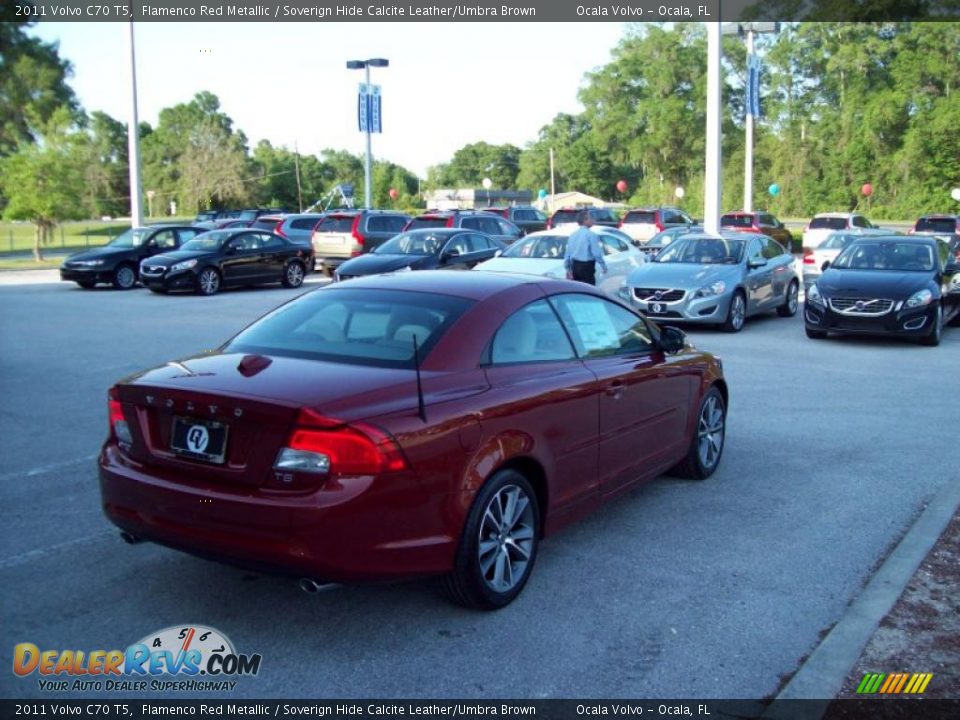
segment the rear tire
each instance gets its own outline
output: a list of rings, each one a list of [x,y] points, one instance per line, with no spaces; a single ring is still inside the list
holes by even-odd
[[[711,387],[704,396],[699,406],[697,420],[686,458],[671,470],[669,474],[695,480],[703,480],[711,476],[716,469],[722,456],[725,440],[725,428],[726,410],[722,395],[716,387]]]
[[[784,304],[777,308],[777,312],[780,317],[792,317],[796,315],[798,308],[799,283],[794,279],[788,287],[785,297]]]
[[[741,331],[745,322],[746,312],[746,302],[744,294],[741,290],[737,290],[731,299],[727,317],[723,327],[724,331],[735,333]]]
[[[495,473],[478,492],[468,515],[454,562],[454,568],[443,580],[445,589],[453,601],[466,607],[489,610],[503,608],[520,594],[532,571],[536,557],[540,533],[540,514],[536,495],[529,481],[519,472],[507,469]]]
[[[826,331],[816,330],[806,327],[805,330],[806,336],[811,339],[819,340],[827,338],[828,333]]]
[[[287,288],[298,288],[304,283],[305,271],[303,265],[297,261],[291,261],[284,269],[282,277],[282,285]]]
[[[137,281],[137,272],[135,268],[129,264],[124,263],[120,265],[115,269],[112,280],[113,286],[117,289],[124,290],[128,290],[134,287]]]
[[[208,267],[201,270],[197,277],[196,284],[196,289],[197,293],[205,296],[211,296],[215,294],[219,291],[221,283],[221,279],[219,271],[216,268]]]

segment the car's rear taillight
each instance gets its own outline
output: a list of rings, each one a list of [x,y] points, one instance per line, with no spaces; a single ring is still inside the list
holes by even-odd
[[[389,434],[371,425],[364,423],[347,424],[321,416],[308,409],[302,409],[299,414],[286,446],[279,453],[273,469],[279,473],[297,473],[351,475],[374,475],[405,470],[409,465],[396,442]]]
[[[803,250],[803,264],[808,265],[815,265],[816,262],[814,252],[811,248],[804,247]]]
[[[132,444],[132,437],[130,429],[123,412],[122,404],[117,398],[117,394],[115,390],[111,389],[108,395],[108,412],[109,424],[111,436],[120,442],[127,445]]]
[[[908,235],[911,235],[915,233],[915,228],[909,228],[907,232]]]
[[[280,220],[282,221],[277,222],[276,226],[274,228],[273,232],[278,235],[285,238],[288,236],[283,232],[282,227],[284,221]]]
[[[445,224],[445,227],[452,228],[454,227],[454,217],[450,216],[447,220]]]
[[[352,251],[350,256],[358,256],[364,252],[363,248],[365,244],[365,238],[360,231],[360,223],[363,215],[358,214],[354,219],[351,228],[351,234],[359,248]]]

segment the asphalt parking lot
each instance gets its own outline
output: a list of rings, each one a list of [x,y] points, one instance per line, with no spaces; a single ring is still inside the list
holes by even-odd
[[[4,632],[0,663],[10,668],[14,643],[31,642],[45,649],[121,649],[156,630],[181,623],[198,623],[222,630],[241,652],[263,655],[261,674],[241,681],[231,697],[532,698],[769,697],[836,621],[931,497],[957,472],[954,388],[960,351],[960,328],[947,328],[940,348],[869,339],[807,340],[801,318],[753,318],[736,336],[701,328],[688,331],[695,344],[722,356],[731,392],[726,451],[717,474],[701,484],[664,477],[645,485],[544,543],[532,579],[518,601],[496,614],[467,611],[447,604],[434,581],[340,588],[309,596],[288,580],[259,576],[148,544],[126,546],[101,514],[94,459],[106,432],[106,390],[126,373],[216,346],[261,314],[318,283],[312,277],[305,288],[228,291],[211,298],[79,289],[48,271],[0,283],[0,479]],[[34,676],[24,679],[0,672],[3,697],[45,697]]]

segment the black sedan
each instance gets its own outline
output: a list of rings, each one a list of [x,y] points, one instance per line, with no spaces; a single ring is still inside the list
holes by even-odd
[[[350,279],[356,277],[398,271],[436,269],[471,269],[478,263],[493,258],[497,252],[506,248],[507,244],[497,239],[476,231],[459,228],[439,228],[407,231],[392,238],[370,253],[353,258],[341,264],[334,275],[334,281]]]
[[[847,334],[887,334],[916,338],[923,344],[935,346],[940,343],[944,325],[960,314],[960,264],[955,259],[948,244],[938,237],[866,236],[849,244],[832,263],[825,262],[823,273],[807,292],[804,311],[806,336],[816,339],[824,338],[831,332]]]
[[[255,285],[278,282],[289,288],[299,287],[313,264],[312,251],[269,232],[240,228],[206,232],[185,244],[177,251],[153,257],[143,262],[140,268],[141,281],[152,291],[162,293],[173,290],[193,290],[202,295],[213,295],[223,287]]]
[[[202,231],[195,227],[164,224],[129,229],[104,246],[77,253],[67,257],[60,269],[61,280],[75,282],[84,289],[89,289],[100,283],[111,283],[116,289],[130,289],[136,284],[141,261],[162,252],[176,249]]]

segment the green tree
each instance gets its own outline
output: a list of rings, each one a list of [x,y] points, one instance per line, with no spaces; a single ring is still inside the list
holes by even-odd
[[[36,117],[29,119],[38,141],[21,140],[12,153],[0,160],[1,189],[8,201],[4,214],[6,220],[30,220],[35,226],[34,257],[36,261],[42,260],[42,246],[50,242],[53,227],[62,220],[83,218],[86,214],[82,192],[88,147],[85,135],[72,129],[71,109],[65,106],[52,114],[45,123]]]
[[[85,130],[88,136],[85,146],[87,151],[84,172],[84,202],[90,216],[99,217],[104,215],[117,216],[129,212],[129,187],[128,142],[126,125],[99,111],[94,111],[87,120]]]

